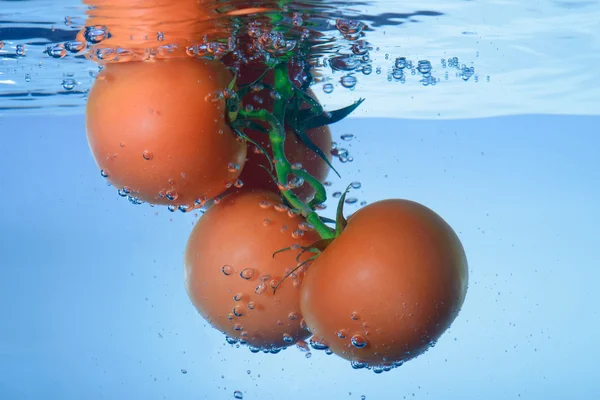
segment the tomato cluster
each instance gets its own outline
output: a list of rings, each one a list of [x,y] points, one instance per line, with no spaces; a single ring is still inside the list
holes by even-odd
[[[427,350],[454,321],[466,297],[468,273],[464,249],[451,227],[431,209],[409,200],[384,200],[366,206],[345,220],[340,205],[336,221],[325,221],[316,213],[326,194],[322,183],[331,169],[331,133],[327,125],[345,117],[355,106],[326,114],[308,87],[311,75],[304,64],[293,58],[283,58],[275,63],[263,61],[243,62],[229,54],[220,61],[183,56],[176,52],[170,56],[105,64],[88,96],[86,118],[88,143],[103,176],[134,203],[147,202],[185,211],[204,206],[205,212],[191,232],[185,251],[185,284],[193,305],[212,326],[227,335],[229,343],[246,343],[252,351],[277,352],[293,344],[303,345],[308,337],[314,349],[325,349],[352,362],[355,368],[367,367],[379,372],[395,367]],[[123,33],[117,30],[112,42],[123,40]]]

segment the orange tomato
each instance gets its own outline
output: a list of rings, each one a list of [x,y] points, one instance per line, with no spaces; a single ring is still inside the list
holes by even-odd
[[[237,138],[226,123],[226,103],[218,94],[231,82],[232,75],[221,62],[188,58],[156,61],[108,64],[100,73],[89,94],[86,109],[87,139],[96,162],[112,185],[143,201],[176,206],[190,206],[216,196],[238,179],[245,162],[247,145]]]
[[[378,373],[424,353],[436,341],[455,319],[465,299],[468,280],[467,260],[461,242],[453,230],[441,217],[425,206],[406,200],[385,200],[368,205],[351,216],[345,229],[319,256],[308,269],[302,284],[300,304],[305,320],[317,343],[328,346],[333,353],[352,361],[355,368],[371,367]]]
[[[199,219],[190,236],[185,252],[185,283],[190,299],[199,312],[211,325],[231,338],[247,343],[253,349],[274,350],[288,346],[306,338],[311,334],[301,326],[302,317],[299,306],[299,294],[303,271],[299,270],[294,275],[282,280],[298,263],[295,257],[300,253],[297,248],[272,255],[278,250],[292,246],[307,246],[320,239],[315,232],[307,228],[302,217],[290,212],[282,203],[279,196],[269,192],[244,190],[227,196],[214,205]],[[272,288],[281,282],[275,293]]]

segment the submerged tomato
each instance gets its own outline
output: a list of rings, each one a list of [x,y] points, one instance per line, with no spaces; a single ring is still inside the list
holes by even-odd
[[[346,228],[339,237],[332,242],[308,269],[301,289],[301,309],[308,326],[317,339],[325,343],[335,354],[352,361],[355,367],[369,366],[379,368],[394,366],[419,355],[438,339],[456,318],[465,298],[468,279],[467,260],[462,246],[455,232],[441,217],[425,206],[406,200],[385,200],[366,206],[351,217]]]
[[[247,145],[236,137],[226,122],[226,102],[217,96],[230,83],[232,76],[223,64],[217,61],[189,59],[174,59],[151,62],[139,62],[108,64],[100,73],[89,94],[86,111],[87,138],[96,162],[112,185],[143,201],[152,203],[189,206],[222,193],[240,174],[245,162]]]
[[[185,253],[185,283],[190,299],[201,315],[214,327],[228,336],[243,341],[256,348],[275,349],[288,346],[308,337],[309,333],[302,327],[299,303],[300,284],[303,277],[302,270],[282,281],[284,277],[297,266],[298,249],[284,251],[273,256],[276,251],[292,246],[307,246],[318,240],[318,235],[309,229],[301,217],[289,211],[281,202],[281,197],[269,192],[244,190],[227,196],[211,207],[197,222],[188,241]],[[281,282],[275,293],[272,289]]]

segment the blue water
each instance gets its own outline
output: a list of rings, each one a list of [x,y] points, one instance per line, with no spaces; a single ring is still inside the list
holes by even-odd
[[[600,328],[598,311],[600,271],[596,254],[600,244],[600,218],[599,117],[529,116],[458,120],[348,119],[334,126],[334,137],[353,132],[356,138],[345,143],[355,162],[338,165],[344,179],[334,179],[332,189],[342,188],[350,181],[362,181],[362,188],[353,194],[362,202],[395,197],[417,200],[437,211],[454,227],[465,246],[470,266],[470,287],[462,313],[433,349],[398,369],[380,375],[364,370],[353,370],[346,361],[314,350],[310,359],[293,347],[275,355],[257,354],[226,344],[222,335],[206,325],[187,298],[183,284],[183,250],[195,216],[142,205],[136,207],[117,195],[99,174],[87,147],[83,116],[0,117],[0,177],[4,193],[0,198],[0,322],[0,399],[232,399],[238,389],[246,399],[369,399],[551,400],[600,398],[597,367]]]
[[[319,23],[333,35],[336,17],[357,18],[369,25],[365,38],[370,44],[371,71],[334,71],[321,65],[315,93],[328,110],[346,105],[359,98],[367,98],[354,116],[331,127],[339,147],[347,148],[354,161],[334,164],[343,178],[331,175],[326,215],[332,218],[337,200],[330,195],[357,180],[362,187],[350,193],[358,202],[346,206],[348,213],[383,198],[407,198],[427,205],[449,222],[464,244],[469,264],[469,289],[460,316],[431,350],[395,370],[378,375],[366,370],[353,370],[347,361],[314,349],[310,358],[294,347],[277,354],[252,354],[247,348],[226,344],[224,336],[208,325],[190,303],[183,284],[183,250],[198,213],[171,213],[165,208],[131,204],[108,185],[96,167],[85,137],[84,104],[99,67],[77,54],[54,60],[45,48],[71,41],[86,21],[81,0],[0,1],[0,213],[0,400],[160,400],[230,400],[238,390],[245,400],[391,400],[401,399],[502,400],[600,400],[599,346],[600,265],[597,254],[600,244],[600,85],[595,67],[600,61],[600,1],[465,1],[461,0],[336,2]],[[397,57],[430,62],[434,84],[423,84],[423,74],[406,70],[404,80],[393,78]],[[341,87],[342,76],[358,77],[354,89]],[[323,90],[328,83],[335,89],[330,94]]]

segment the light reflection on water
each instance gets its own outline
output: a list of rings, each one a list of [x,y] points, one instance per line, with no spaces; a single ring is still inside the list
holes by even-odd
[[[575,3],[537,2],[535,7],[514,1],[492,2],[439,1],[423,3],[414,1],[328,2],[307,0],[290,4],[283,20],[277,22],[278,27],[296,25],[295,40],[307,30],[317,74],[322,76],[314,88],[320,100],[333,110],[353,99],[367,97],[367,102],[354,115],[372,117],[384,116],[410,118],[459,118],[532,113],[596,114],[600,108],[599,84],[591,67],[600,61],[600,9],[597,1]],[[86,25],[86,15],[101,15],[111,2],[104,0],[94,2],[98,7],[92,10],[86,5],[74,0],[55,1],[2,2],[0,34],[0,112],[80,113],[98,68],[78,51],[77,33]],[[239,37],[247,35],[248,20],[270,21],[268,13],[246,15],[240,0],[224,2],[206,2],[207,9],[218,9],[222,17],[196,18],[195,22],[177,21],[185,28],[195,24],[196,41],[187,44],[196,49],[195,54],[206,52],[202,41],[218,42],[227,49],[227,37],[233,34]],[[339,19],[360,24],[363,35],[347,35],[339,25]],[[159,30],[148,39],[166,47],[169,37]],[[401,72],[397,67],[399,58],[404,58],[414,66]],[[349,56],[350,71],[338,68],[340,59]],[[429,62],[429,75],[423,75],[418,65]],[[276,8],[276,1],[262,4],[266,10]],[[108,58],[116,56],[114,49],[99,56]],[[141,17],[137,23],[143,25],[145,21]]]

